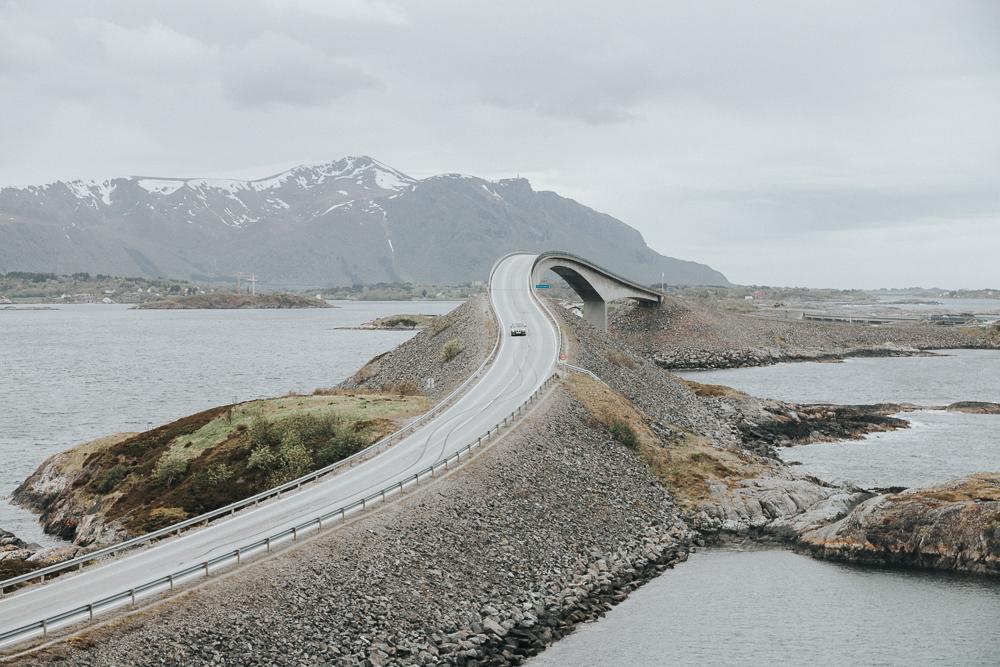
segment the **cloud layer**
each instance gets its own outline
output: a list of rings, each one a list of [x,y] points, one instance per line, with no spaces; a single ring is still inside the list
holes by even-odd
[[[0,2],[0,184],[23,184],[134,173],[176,175],[258,174],[296,163],[367,153],[412,174],[460,171],[488,176],[527,175],[537,187],[552,189],[626,220],[660,252],[709,262],[738,282],[852,286],[897,285],[1000,286],[1000,152],[1000,4],[974,1],[801,3],[797,2],[549,2],[305,0],[179,1],[156,7],[120,0],[79,3]]]

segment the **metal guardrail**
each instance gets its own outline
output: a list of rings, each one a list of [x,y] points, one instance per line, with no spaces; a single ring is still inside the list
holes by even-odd
[[[421,479],[434,478],[441,470],[450,471],[453,462],[457,465],[475,449],[495,438],[527,411],[546,389],[559,379],[558,373],[553,373],[521,404],[506,417],[476,439],[455,452],[406,478],[367,496],[247,545],[140,585],[67,611],[0,633],[0,648],[40,636],[45,639],[51,631],[78,623],[94,621],[95,615],[128,605],[134,607],[137,600],[157,593],[173,591],[175,587],[203,576],[208,577],[213,570],[232,565],[239,566],[247,557],[270,552],[276,546],[289,541],[295,542],[309,530],[317,531],[334,522],[339,522],[366,510],[375,503],[383,504],[394,496],[401,496],[407,488],[419,486]],[[498,327],[495,346],[478,370],[445,399],[450,400],[479,375],[498,351],[504,330],[491,295],[491,305]],[[157,535],[173,534],[177,527],[205,520],[203,515],[111,548],[117,551],[156,539]],[[280,489],[288,490],[333,471],[332,466],[257,495],[271,497]],[[368,452],[382,442],[416,427],[416,421],[364,451]],[[546,306],[541,304],[554,324],[560,339],[560,351],[563,345],[561,329]],[[227,507],[208,514],[216,516],[237,511]],[[244,507],[255,502],[253,497],[232,505]],[[419,419],[443,409],[444,401]],[[510,255],[504,255],[494,266],[490,276],[491,281],[497,265]],[[101,552],[93,552],[90,559]],[[31,573],[37,577],[41,571]]]
[[[5,589],[38,580],[43,584],[48,576],[74,570],[79,571],[87,564],[100,559],[110,558],[120,554],[165,538],[178,535],[188,529],[200,526],[222,517],[230,516],[250,506],[256,507],[260,502],[276,498],[289,491],[299,489],[302,485],[322,479],[332,473],[373,457],[389,448],[393,444],[411,434],[454,402],[482,373],[489,366],[499,349],[503,331],[491,294],[491,306],[497,325],[497,336],[490,352],[476,371],[453,391],[428,411],[397,431],[376,442],[365,449],[330,465],[255,495],[149,533],[64,561],[14,577],[0,581],[0,598],[4,597]],[[491,269],[489,279],[491,285],[495,271],[503,260],[518,253],[510,253],[498,259]]]
[[[382,505],[395,496],[400,496],[409,488],[415,488],[424,479],[437,477],[437,473],[450,471],[453,463],[457,465],[475,449],[480,449],[523,415],[552,383],[558,380],[558,374],[552,374],[520,405],[506,417],[476,439],[454,453],[398,482],[351,503],[332,510],[289,528],[210,559],[143,584],[59,614],[39,620],[0,634],[0,647],[37,637],[46,638],[51,631],[81,622],[94,621],[95,615],[125,606],[134,607],[137,600],[157,593],[173,591],[176,586],[208,575],[221,568],[232,565],[239,566],[246,558],[263,553],[270,553],[275,546],[297,540],[309,531],[317,531],[334,523],[339,523],[377,504]]]

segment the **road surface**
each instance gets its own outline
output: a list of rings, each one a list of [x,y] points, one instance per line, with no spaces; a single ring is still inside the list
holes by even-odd
[[[442,414],[382,454],[342,472],[306,486],[299,491],[149,547],[136,553],[9,594],[0,601],[0,634],[91,603],[102,598],[133,588],[257,541],[366,496],[409,477],[468,444],[511,413],[531,395],[552,372],[557,359],[559,336],[531,294],[530,275],[536,255],[516,254],[500,260],[488,289],[502,328],[501,344],[495,361],[466,393]],[[527,337],[509,337],[509,324],[515,320],[528,324]]]

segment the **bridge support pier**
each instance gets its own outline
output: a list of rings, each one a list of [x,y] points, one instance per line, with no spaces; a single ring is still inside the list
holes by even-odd
[[[606,302],[600,299],[588,299],[583,301],[583,319],[602,332],[607,330],[607,306]]]

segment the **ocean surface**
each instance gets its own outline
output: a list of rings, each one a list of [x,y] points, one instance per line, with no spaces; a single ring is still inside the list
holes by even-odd
[[[685,373],[681,375],[701,382],[731,386],[753,395],[805,403],[821,402],[856,404],[887,402],[944,405],[965,400],[1000,402],[1000,351],[974,350],[949,350],[932,357],[876,358],[852,358],[840,363],[787,363],[764,367]],[[867,436],[864,440],[805,445],[778,450],[784,460],[800,462],[804,471],[830,481],[850,481],[863,487],[920,486],[942,482],[976,472],[1000,472],[1000,416],[918,410],[898,415],[910,423],[910,428]]]
[[[997,666],[1000,662],[1000,587],[995,581],[938,573],[880,570],[823,562],[785,550],[742,551],[707,548],[637,590],[600,620],[585,625],[528,662],[529,667],[656,667],[668,665],[809,665],[815,667],[853,665],[886,665]]]
[[[1000,665],[1000,581],[941,573],[865,568],[815,560],[786,550],[749,550],[705,549],[635,592],[603,619],[584,626],[528,663],[532,667],[703,665]],[[683,373],[696,381],[732,386],[755,395],[800,402],[868,403],[888,401],[935,405],[964,400],[1000,401],[1000,352],[954,351],[940,357],[851,359],[841,364],[802,363],[733,370]],[[828,480],[850,480],[865,486],[918,486],[980,471],[1000,471],[1000,416],[920,411],[901,415],[912,423],[910,428],[850,442],[798,446],[781,450],[784,459],[801,461],[805,470]]]
[[[307,392],[339,383],[374,355],[389,350],[412,336],[412,332],[342,330],[384,315],[403,313],[444,314],[457,306],[459,302],[336,302],[334,309],[278,310],[137,310],[121,305],[58,305],[55,310],[0,310],[0,527],[26,540],[45,545],[60,543],[42,532],[33,514],[9,504],[5,499],[46,457],[83,442],[119,432],[145,430],[200,410],[234,401],[280,395],[290,391]]]
[[[1000,350],[945,350],[934,352],[939,356],[919,357],[865,357],[849,358],[839,363],[799,362],[748,368],[685,372],[680,375],[702,383],[727,385],[756,396],[805,403],[867,404],[885,402],[943,405],[964,400],[974,400],[1000,402]]]

